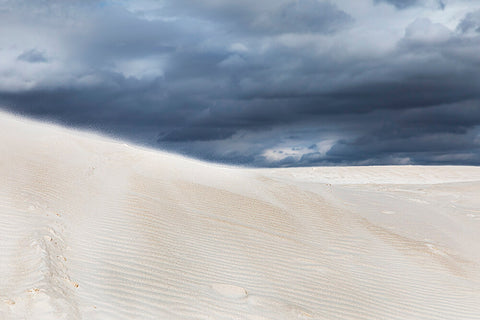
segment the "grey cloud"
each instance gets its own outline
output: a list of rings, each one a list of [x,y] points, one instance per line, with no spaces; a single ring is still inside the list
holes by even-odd
[[[464,33],[471,31],[475,32],[480,33],[480,10],[476,10],[478,11],[471,12],[466,15],[462,20],[457,27],[457,31],[458,30]]]
[[[17,58],[17,60],[33,63],[39,63],[46,62],[48,61],[45,55],[41,52],[35,49],[31,49],[23,52]]]
[[[377,3],[386,3],[390,4],[394,6],[398,9],[400,10],[415,6],[421,5],[427,1],[423,0],[374,0],[376,4]],[[437,0],[436,3],[437,8],[443,10],[446,8],[446,3],[442,0]]]
[[[258,23],[259,27],[269,30],[276,30],[279,32],[315,32],[326,33],[333,32],[342,28],[353,20],[346,12],[340,10],[329,2],[320,2],[316,0],[300,0],[298,1],[286,3],[266,19],[267,21]]]
[[[376,3],[378,3],[382,2],[391,4],[397,8],[400,9],[404,9],[418,4],[422,1],[420,0],[375,0]]]
[[[208,21],[223,21],[229,33],[245,34],[247,32],[256,32],[262,34],[290,33],[301,32],[312,32],[329,33],[343,28],[354,20],[351,16],[337,7],[331,1],[308,0],[286,1],[245,1],[241,2],[211,1],[200,2],[191,0],[180,0],[166,5],[166,11],[180,12],[189,16],[196,15]]]

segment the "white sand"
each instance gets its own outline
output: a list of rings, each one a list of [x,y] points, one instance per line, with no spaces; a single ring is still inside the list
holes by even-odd
[[[208,164],[164,153],[132,147],[111,140],[0,114],[0,319],[273,319],[480,319],[480,167],[370,167],[275,169],[270,170],[233,168]]]

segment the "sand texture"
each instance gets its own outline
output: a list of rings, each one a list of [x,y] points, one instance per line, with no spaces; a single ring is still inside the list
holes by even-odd
[[[362,167],[273,169],[247,169],[208,164],[174,155],[135,147],[97,136],[0,114],[0,319],[86,319],[226,319],[279,320],[288,319],[480,319],[480,167]]]

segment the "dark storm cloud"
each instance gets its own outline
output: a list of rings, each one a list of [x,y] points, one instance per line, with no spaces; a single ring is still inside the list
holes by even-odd
[[[435,155],[445,155],[445,148],[449,149],[448,155],[460,154],[465,155],[470,155],[464,157],[464,161],[459,162],[459,164],[478,164],[477,156],[480,146],[472,141],[472,136],[461,133],[446,133],[415,136],[405,136],[399,135],[383,137],[378,135],[391,132],[387,131],[373,132],[369,135],[361,137],[351,141],[345,140],[340,141],[335,145],[331,149],[327,154],[327,159],[333,162],[344,163],[352,162],[370,164],[386,164],[394,159],[398,159],[398,164],[403,160],[408,159],[408,163],[412,162],[422,164],[428,161],[429,156],[432,158],[431,163],[438,163],[441,161],[434,161]],[[373,153],[376,157],[370,157]]]
[[[220,140],[229,138],[235,134],[236,130],[231,128],[219,127],[190,127],[180,130],[174,130],[159,139],[160,141],[169,142],[176,142],[180,141],[184,142],[195,141],[199,141]]]
[[[480,164],[480,35],[479,8],[462,9],[466,2],[450,2],[442,13],[456,18],[460,14],[451,10],[463,9],[462,18],[454,26],[447,26],[427,17],[419,18],[408,10],[393,10],[369,0],[355,2],[367,16],[359,14],[344,1],[288,0],[262,1],[186,0],[158,2],[149,0],[120,2],[100,1],[46,1],[41,5],[27,1],[5,1],[0,1],[0,81],[0,102],[6,109],[71,125],[92,128],[141,143],[211,160],[238,164],[268,166],[291,166],[353,164]],[[400,9],[409,8],[438,13],[443,3],[434,1],[385,1]],[[385,25],[395,20],[390,27],[399,29],[392,33]]]

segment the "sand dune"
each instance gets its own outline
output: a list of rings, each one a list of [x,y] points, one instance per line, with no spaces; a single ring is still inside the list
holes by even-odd
[[[0,319],[253,319],[480,319],[480,167],[376,167],[265,169],[244,169],[208,164],[174,155],[129,146],[117,141],[0,114]]]

